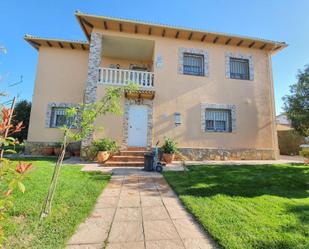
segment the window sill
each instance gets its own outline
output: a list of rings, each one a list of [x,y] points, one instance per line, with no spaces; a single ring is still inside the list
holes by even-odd
[[[246,81],[255,81],[252,79],[240,79],[228,77],[227,79],[233,80]]]
[[[186,76],[199,77],[207,77],[207,75],[200,75],[188,74],[182,73],[182,75]]]
[[[208,133],[223,134],[221,133],[225,134],[232,134],[236,132],[228,131],[216,131],[206,130],[203,132]]]

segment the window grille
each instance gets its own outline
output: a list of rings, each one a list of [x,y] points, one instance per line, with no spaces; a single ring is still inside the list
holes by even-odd
[[[234,58],[230,58],[230,78],[235,79],[241,79],[248,80],[250,79],[249,72],[249,60],[247,59]]]
[[[68,108],[64,107],[52,107],[51,114],[50,127],[54,128],[59,127],[61,127],[65,125],[71,125],[73,121],[73,118],[67,118],[66,113],[66,112]]]
[[[205,125],[205,129],[206,131],[223,132],[230,132],[232,131],[231,118],[231,110],[225,109],[206,109],[205,111],[206,113],[205,118],[206,116]]]
[[[204,55],[196,54],[184,53],[183,56],[183,73],[189,75],[204,76]]]

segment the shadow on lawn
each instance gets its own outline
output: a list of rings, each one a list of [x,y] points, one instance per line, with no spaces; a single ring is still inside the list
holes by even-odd
[[[307,190],[309,189],[309,167],[296,167],[289,165],[284,166],[268,165],[259,165],[255,166],[249,165],[210,165],[208,166],[191,166],[189,172],[181,173],[166,172],[167,180],[171,179],[170,183],[180,195],[190,195],[198,197],[208,197],[220,194],[231,196],[235,196],[250,197],[266,195],[272,195],[291,198],[302,198],[309,197]]]

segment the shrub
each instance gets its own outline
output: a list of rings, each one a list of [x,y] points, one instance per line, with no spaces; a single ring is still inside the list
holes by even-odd
[[[309,159],[309,150],[308,149],[306,150],[299,151],[301,152],[299,154],[305,158]]]
[[[7,154],[20,153],[24,152],[25,146],[22,142],[21,144],[15,144],[11,145],[3,146],[4,152],[4,154]]]
[[[93,141],[92,144],[96,152],[102,151],[106,151],[113,152],[117,151],[118,147],[116,141],[113,140],[108,138],[104,138],[102,139]]]
[[[300,145],[305,143],[305,141],[304,137],[303,137],[293,130],[288,130],[284,131],[278,131],[278,142],[279,146],[280,154],[285,155],[298,155],[300,150]]]
[[[163,153],[172,154],[177,153],[178,151],[177,144],[174,140],[170,138],[166,138],[163,145],[162,145],[161,149]]]

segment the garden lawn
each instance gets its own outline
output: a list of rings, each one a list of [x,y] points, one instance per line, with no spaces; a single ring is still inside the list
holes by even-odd
[[[41,224],[39,222],[39,216],[43,202],[47,193],[53,170],[54,162],[45,160],[43,161],[33,161],[33,167],[24,180],[24,184],[27,191],[23,194],[16,190],[13,196],[15,205],[9,214],[10,216],[8,220],[4,225],[7,240],[4,248],[64,248],[66,242],[72,235],[78,226],[90,213],[96,201],[96,199],[110,178],[110,175],[103,174],[98,172],[92,173],[81,172],[81,166],[71,165],[63,166],[60,174],[59,181],[54,199],[52,211],[51,215]]]
[[[164,172],[164,176],[177,193],[186,207],[218,243],[224,248],[232,249],[251,248],[279,249],[290,248],[309,248],[309,166],[285,165],[270,165],[256,166],[202,165],[200,166],[190,166],[188,172]]]

